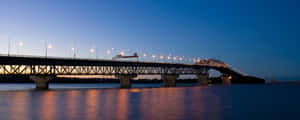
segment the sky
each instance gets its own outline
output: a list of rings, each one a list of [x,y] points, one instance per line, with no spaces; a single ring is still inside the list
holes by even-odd
[[[97,58],[105,59],[109,59],[120,51],[125,51],[128,55],[134,52],[161,55],[167,55],[191,57],[210,58],[221,60],[239,70],[250,75],[267,78],[287,79],[300,80],[300,73],[298,69],[300,66],[299,46],[300,30],[299,20],[300,22],[300,0],[192,0],[0,0],[0,54],[7,55],[9,39],[10,41],[11,54],[30,55],[36,55],[41,56],[45,55],[45,50],[46,42],[54,47],[49,49],[47,54],[50,56],[65,57],[72,57],[72,47],[77,49],[76,56],[80,58],[94,58],[96,55],[89,52],[91,48],[97,49]],[[116,48],[110,55],[106,55],[106,50]],[[18,46],[19,41],[24,43],[22,47]]]

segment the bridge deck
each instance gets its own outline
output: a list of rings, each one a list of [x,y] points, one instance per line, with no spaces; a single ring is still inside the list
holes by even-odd
[[[5,65],[56,65],[75,66],[138,66],[153,67],[157,66],[162,67],[203,67],[203,65],[190,64],[170,63],[151,62],[135,61],[127,61],[109,60],[105,60],[85,59],[81,59],[75,58],[77,59],[67,58],[57,58],[33,57],[25,57],[7,56],[0,56],[0,64]]]

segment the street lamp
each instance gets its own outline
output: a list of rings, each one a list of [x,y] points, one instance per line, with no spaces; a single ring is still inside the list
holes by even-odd
[[[197,62],[199,63],[201,59],[199,58],[201,57],[198,57]]]
[[[49,49],[53,48],[53,47],[50,43],[48,46]]]
[[[163,63],[164,56],[162,55],[161,54],[160,58]]]
[[[92,47],[90,50],[90,53],[94,53],[95,51]]]
[[[11,40],[8,36],[8,45],[7,43],[8,47],[8,56],[10,56],[10,50],[11,44],[10,46],[11,42]]]
[[[152,57],[155,63],[156,58],[155,60],[156,56],[156,55],[153,54]]]
[[[106,53],[109,60],[109,55],[110,55],[112,51],[109,49],[107,51],[106,49]]]
[[[145,52],[143,55],[143,62],[147,56],[147,54]]]
[[[23,42],[19,42],[19,46],[22,47],[23,47],[24,43],[23,45]]]
[[[106,52],[107,55],[110,55],[111,53],[110,49],[109,51],[108,49]]]
[[[77,57],[76,56],[76,48],[73,47],[73,48],[70,49],[73,51],[73,58]]]
[[[18,43],[19,47],[17,49],[17,55],[19,52],[19,48],[22,48],[24,44],[22,43],[24,42],[20,42]]]
[[[193,62],[192,61],[192,58],[189,58],[189,63]]]
[[[183,58],[181,57],[179,58],[180,64],[182,62]]]
[[[92,48],[88,51],[92,54],[95,52],[95,49]]]
[[[170,55],[167,57],[168,61],[172,58],[171,57]]]
[[[173,63],[176,62],[177,58],[176,56],[174,57],[173,58]]]
[[[46,59],[48,55],[48,49],[50,49],[54,47],[50,44],[49,43],[46,47],[45,55]]]
[[[193,63],[196,63],[196,58],[193,58]]]

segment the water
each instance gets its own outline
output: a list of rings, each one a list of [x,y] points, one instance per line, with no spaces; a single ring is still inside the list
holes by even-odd
[[[70,84],[56,83],[51,83],[49,84],[50,90],[70,89],[80,89],[103,88],[120,88],[120,83],[87,83],[83,84],[77,83]],[[4,83],[6,84],[0,83],[0,92],[3,91],[14,90],[12,91],[19,90],[35,90],[35,84],[33,83]],[[132,84],[132,88],[156,88],[161,87],[164,85],[161,83],[148,83],[146,84]],[[180,83],[176,85],[179,87],[186,86],[184,87],[191,86],[197,86],[196,84],[192,83]]]
[[[235,85],[227,86],[223,85],[201,86],[195,86],[190,84],[180,85],[183,86],[193,86],[191,87],[159,88],[161,84],[133,85],[137,88],[127,89],[118,89],[119,84],[107,84],[103,85],[95,84],[50,84],[51,90],[43,91],[34,90],[34,84],[0,84],[0,119],[3,120],[90,120],[107,120],[111,119],[118,120],[159,120],[188,120],[205,119],[226,120],[230,119],[243,120],[261,120],[270,119],[274,120],[289,119],[299,119],[300,107],[300,84],[282,84],[248,85]],[[158,88],[139,88],[144,86],[153,87],[158,87]]]

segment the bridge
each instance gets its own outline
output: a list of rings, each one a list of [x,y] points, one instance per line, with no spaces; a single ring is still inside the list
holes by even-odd
[[[120,79],[120,88],[131,88],[131,80],[139,75],[161,75],[165,87],[169,87],[176,86],[176,79],[181,75],[198,75],[198,84],[204,85],[208,84],[208,78],[209,76],[208,71],[212,69],[216,70],[222,73],[221,78],[224,84],[230,84],[232,78],[238,79],[245,75],[239,73],[232,70],[231,67],[222,62],[215,60],[205,60],[201,61],[196,64],[167,63],[151,62],[126,61],[106,60],[75,59],[69,58],[54,58],[36,57],[4,56],[0,56],[0,75],[22,75],[29,76],[36,84],[36,88],[43,89],[48,89],[48,84],[50,80],[55,78],[58,75],[113,75]]]

